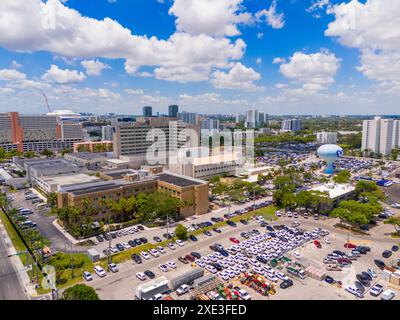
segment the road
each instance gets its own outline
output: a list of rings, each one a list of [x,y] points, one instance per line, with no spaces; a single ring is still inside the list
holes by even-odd
[[[12,262],[8,255],[6,244],[4,241],[4,237],[2,234],[0,237],[0,300],[27,300],[28,298],[23,287],[22,287],[16,271]]]

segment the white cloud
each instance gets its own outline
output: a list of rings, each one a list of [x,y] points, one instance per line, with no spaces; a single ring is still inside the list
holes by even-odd
[[[277,57],[273,59],[272,63],[275,64],[280,64],[286,62],[286,61],[285,59],[280,57]]]
[[[122,59],[126,60],[125,66],[126,72],[133,75],[140,74],[140,67],[145,66],[157,68],[153,75],[160,79],[184,82],[208,80],[213,69],[225,69],[230,67],[233,61],[242,59],[246,46],[242,39],[232,40],[225,38],[215,38],[207,34],[206,30],[198,31],[202,34],[190,34],[186,32],[176,32],[166,40],[161,40],[155,37],[132,35],[131,31],[110,18],[99,20],[82,16],[79,12],[68,7],[59,0],[49,0],[45,3],[40,0],[1,0],[0,5],[0,45],[10,50],[23,52],[46,51],[68,58],[93,59],[93,58]],[[221,12],[225,18],[215,17],[216,21],[208,33],[213,34],[234,34],[237,24],[247,21],[247,15],[241,13],[238,5],[243,1],[235,0],[219,1]],[[181,12],[178,8],[183,4],[177,1],[174,11],[179,21]],[[210,19],[210,12],[203,22],[211,25]],[[193,14],[196,9],[202,11],[202,7],[194,5]],[[209,6],[213,9],[214,1],[209,1]],[[204,5],[203,1],[196,2]],[[183,22],[178,22],[181,27]]]
[[[258,21],[260,21],[264,18],[266,23],[275,29],[280,29],[284,27],[285,23],[285,18],[283,13],[278,13],[276,9],[277,5],[275,0],[274,0],[269,8],[270,9],[264,9],[256,13],[256,17]]]
[[[329,24],[327,29],[325,35],[333,37],[337,37],[340,43],[348,47],[359,49],[361,54],[361,64],[357,69],[370,79],[380,82],[393,82],[393,85],[400,80],[400,6],[398,0],[367,0],[364,4],[356,0],[350,2],[331,7],[330,11],[335,17],[335,21]]]
[[[237,27],[240,24],[248,24],[252,19],[251,14],[242,11],[242,5],[243,0],[175,0],[169,11],[170,14],[177,17],[176,22],[177,30],[185,32],[194,35],[204,34],[218,37],[225,36],[235,36],[241,34]]]
[[[47,82],[51,82],[60,84],[64,84],[78,82],[83,82],[86,78],[86,77],[83,73],[76,70],[72,70],[66,69],[64,70],[55,65],[51,65],[50,69],[46,71],[46,73],[42,76],[42,80],[46,81]]]
[[[257,58],[256,60],[256,64],[261,65],[262,63],[262,58]]]
[[[258,33],[257,34],[257,39],[262,39],[264,37],[264,33],[260,32]]]
[[[97,76],[101,75],[102,71],[105,69],[110,69],[110,66],[97,60],[85,60],[81,62],[81,64],[86,70],[86,74],[90,76]]]
[[[332,5],[331,6],[330,0],[313,0],[311,4],[306,10],[306,11],[311,13],[316,11],[324,9],[326,7],[329,9]]]
[[[20,65],[16,60],[13,60],[11,64],[11,67],[14,69],[18,69],[22,67],[21,63]]]
[[[318,53],[308,55],[300,52],[297,52],[291,57],[289,62],[280,66],[280,72],[286,77],[296,83],[302,84],[304,90],[313,92],[326,89],[330,84],[334,83],[334,78],[340,66],[340,60],[332,53],[323,51]]]
[[[26,74],[25,74],[13,69],[3,69],[1,70],[0,71],[0,80],[7,81],[22,80],[26,78]]]
[[[126,89],[125,92],[130,95],[143,95],[144,93],[145,92],[141,89]]]
[[[258,80],[261,78],[260,74],[255,71],[251,68],[247,68],[238,61],[227,73],[220,71],[216,71],[213,73],[211,82],[216,88],[223,89],[241,89],[247,91],[253,91],[261,89],[260,87],[256,86],[253,82]]]

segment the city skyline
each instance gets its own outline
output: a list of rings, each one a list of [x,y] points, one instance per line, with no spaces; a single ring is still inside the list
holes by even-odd
[[[201,8],[198,0],[142,1],[134,4],[125,0],[98,0],[95,6],[81,1],[33,0],[29,2],[3,0],[0,5],[1,10],[15,30],[26,30],[17,34],[10,31],[6,24],[0,27],[0,112],[45,113],[47,109],[42,94],[46,92],[52,109],[69,109],[79,112],[133,114],[140,114],[143,106],[153,106],[153,112],[165,112],[169,105],[176,104],[187,112],[234,114],[254,109],[271,114],[394,114],[398,111],[399,75],[398,63],[400,54],[398,42],[400,35],[396,26],[400,8],[394,0],[385,1],[327,0],[286,1],[236,0],[201,1]],[[201,15],[203,8],[210,14]]]

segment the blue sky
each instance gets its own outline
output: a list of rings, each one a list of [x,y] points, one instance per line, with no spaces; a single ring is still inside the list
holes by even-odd
[[[46,113],[42,92],[47,93],[52,109],[69,109],[80,112],[139,114],[143,105],[152,105],[155,111],[166,112],[169,104],[179,104],[182,110],[204,113],[242,113],[251,107],[274,114],[397,114],[400,91],[400,3],[395,0],[140,0],[1,0],[0,5],[0,112],[15,111],[31,113]]]

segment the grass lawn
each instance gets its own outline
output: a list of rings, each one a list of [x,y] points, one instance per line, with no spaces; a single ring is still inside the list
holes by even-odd
[[[17,233],[15,229],[8,219],[6,215],[3,211],[0,210],[0,216],[3,224],[17,252],[25,252],[27,248],[26,247]],[[19,256],[23,264],[26,265],[26,255],[21,255]]]
[[[255,210],[239,216],[234,217],[230,220],[237,222],[241,220],[248,220],[252,218],[253,216],[257,215],[262,216],[266,220],[276,220],[277,218],[275,214],[277,210],[276,206],[271,205],[271,206],[266,207]]]

